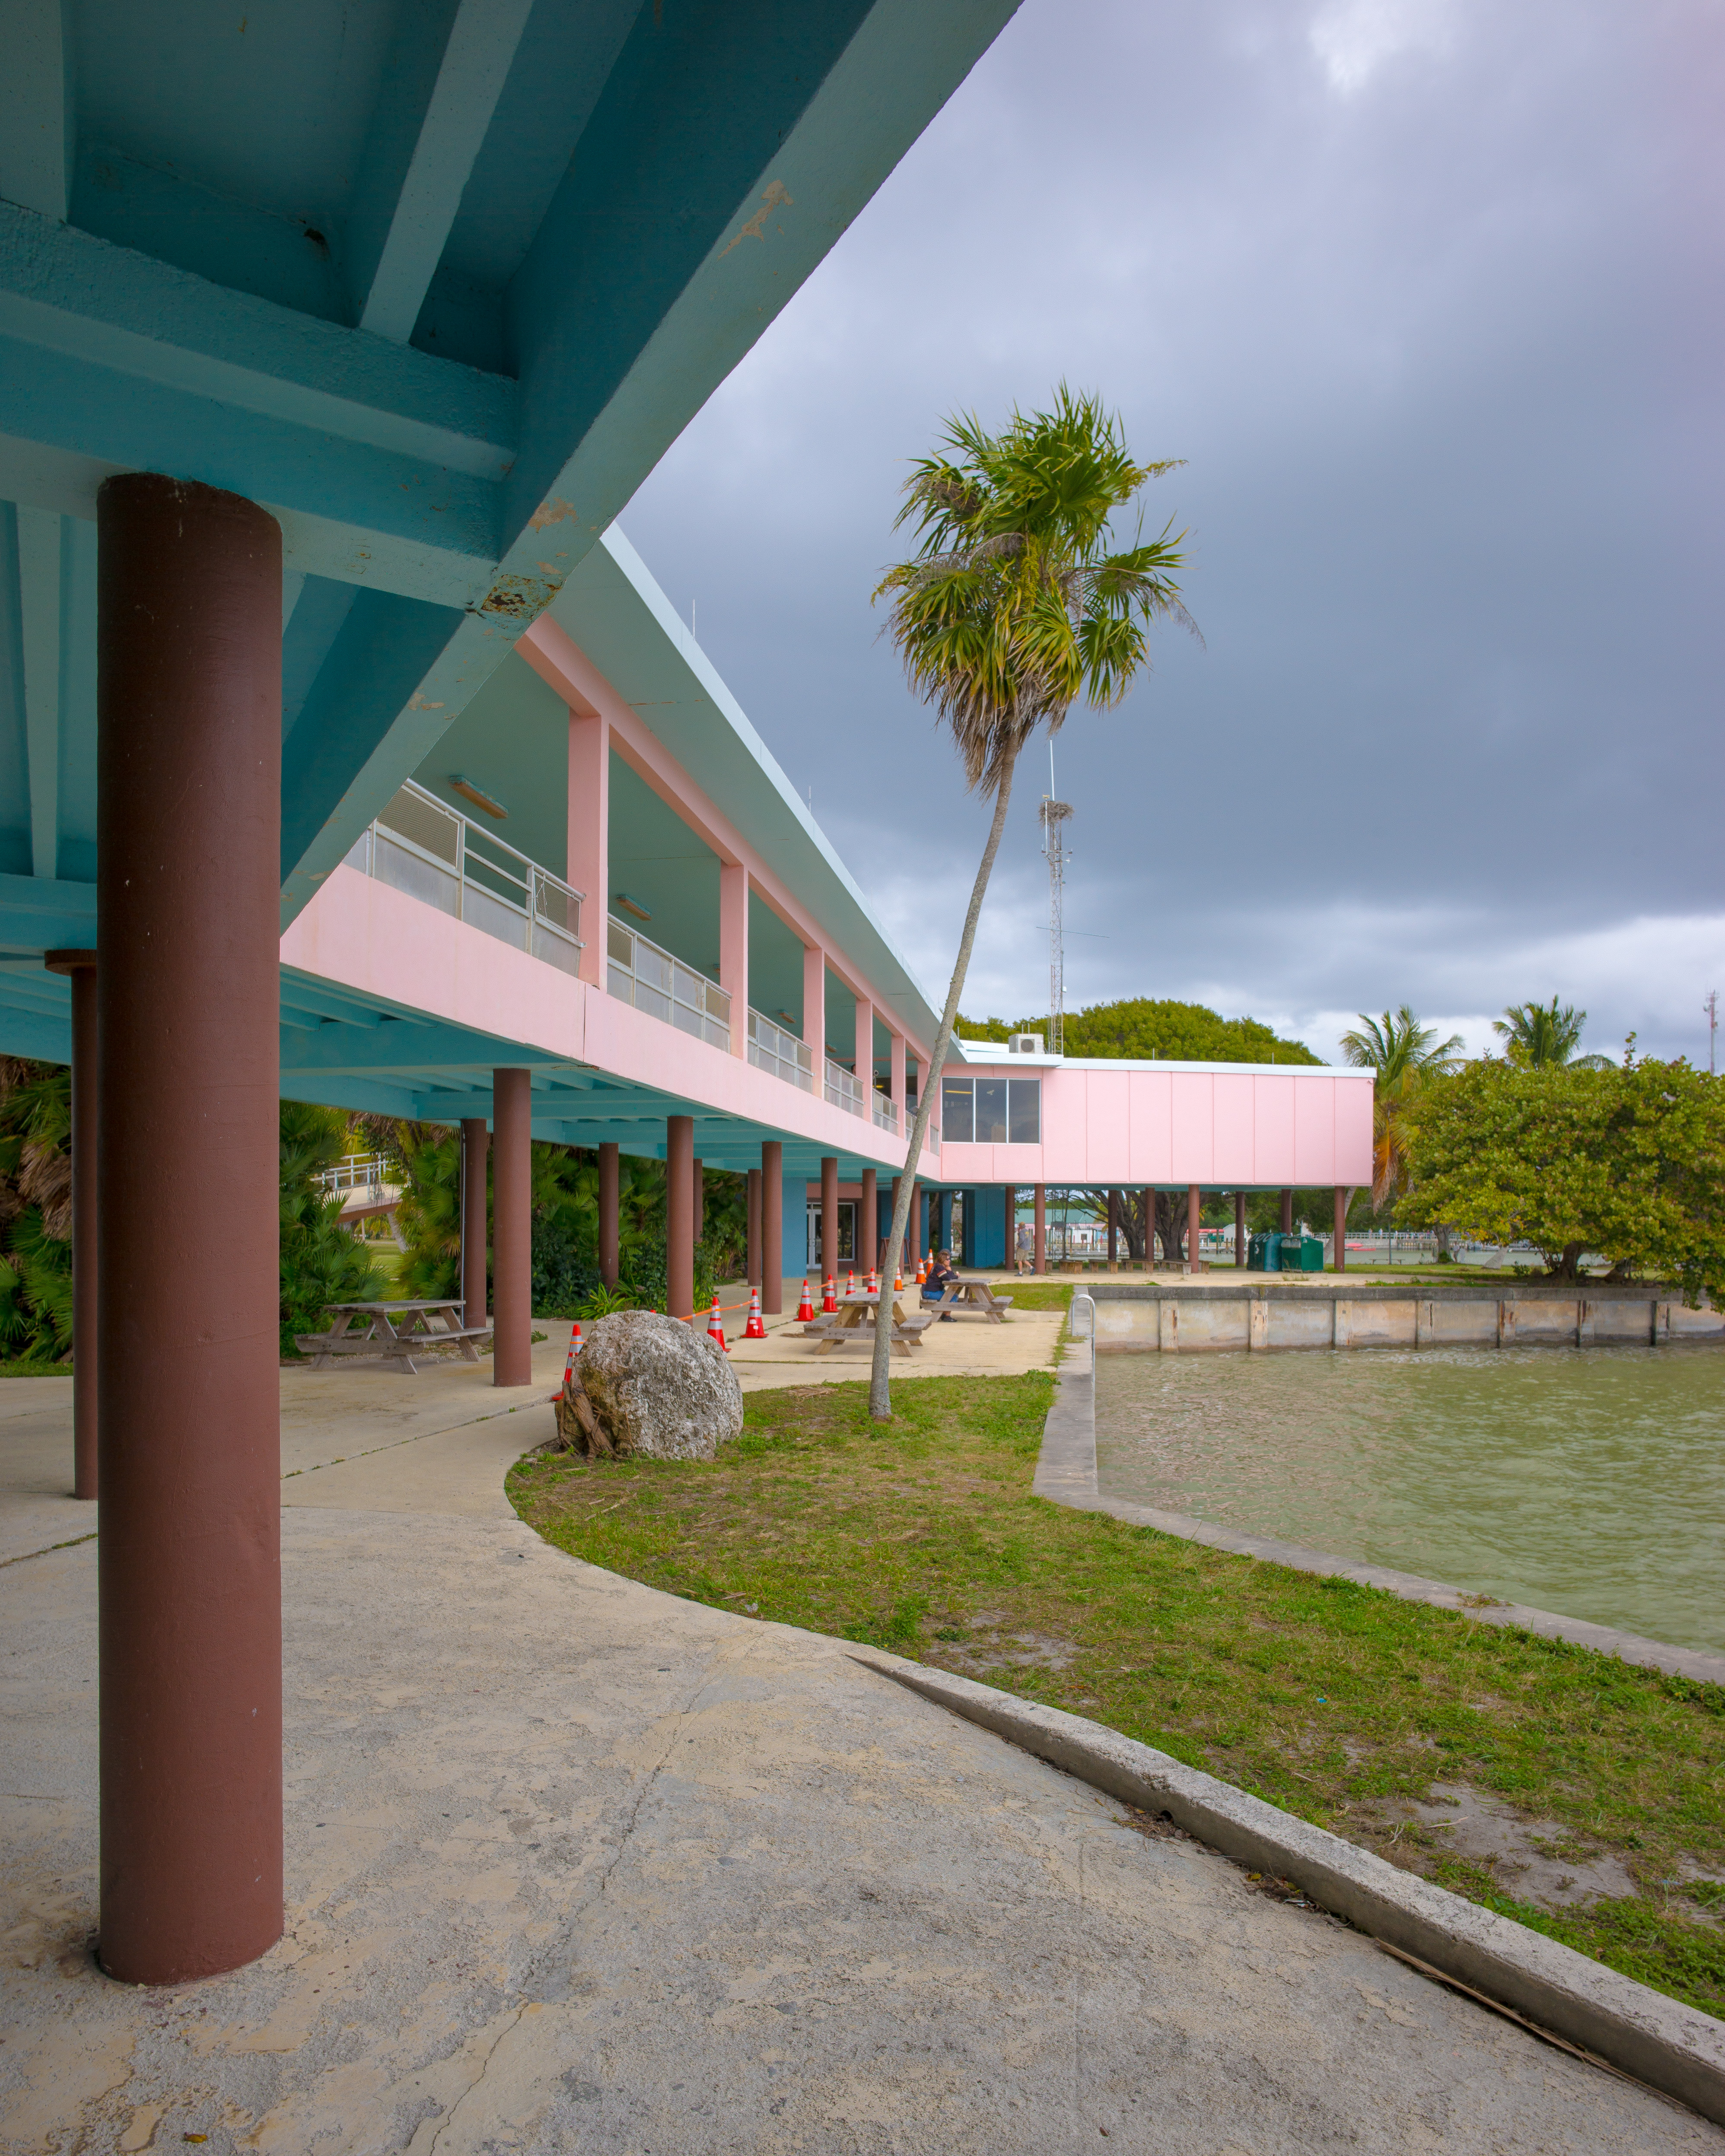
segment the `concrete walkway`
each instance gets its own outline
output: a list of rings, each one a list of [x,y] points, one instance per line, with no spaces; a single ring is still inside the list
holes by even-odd
[[[562,1557],[513,1519],[500,1487],[507,1461],[547,1435],[562,1350],[547,1346],[541,1404],[498,1394],[471,1373],[284,1374],[289,1909],[283,1944],[236,1976],[160,1994],[113,1985],[90,1958],[95,1917],[95,1544],[49,1550],[0,1568],[6,1677],[0,2141],[8,2150],[249,2149],[300,2152],[1140,2152],[1719,2150],[1725,2135],[1430,1984],[1327,1917],[1266,1898],[1235,1867],[1188,1841],[1138,1832],[1113,1802],[858,1665],[839,1643],[673,1599]],[[28,1459],[70,1442],[64,1387],[0,1420],[0,1447],[18,1454],[0,1509],[58,1500]]]

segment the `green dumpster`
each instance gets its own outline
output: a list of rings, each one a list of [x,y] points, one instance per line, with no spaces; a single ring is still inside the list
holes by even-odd
[[[1280,1249],[1278,1255],[1279,1270],[1321,1274],[1324,1266],[1324,1245],[1320,1239],[1312,1235],[1295,1235],[1279,1236]]]
[[[1265,1272],[1274,1272],[1281,1270],[1279,1253],[1283,1240],[1279,1231],[1260,1231],[1255,1233],[1249,1238],[1247,1270]]]

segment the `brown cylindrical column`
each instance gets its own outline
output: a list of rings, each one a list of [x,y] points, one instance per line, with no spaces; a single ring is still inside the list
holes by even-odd
[[[525,1386],[531,1383],[531,1072],[525,1068],[493,1071],[493,1127],[495,1151],[493,1174],[494,1384],[498,1387]]]
[[[912,1179],[908,1214],[908,1263],[912,1272],[922,1261],[924,1255],[922,1202],[923,1194],[919,1181]]]
[[[892,1177],[890,1196],[890,1204],[892,1218],[896,1219],[904,1178],[901,1175]],[[901,1271],[905,1263],[905,1251],[908,1245],[909,1227],[907,1220],[905,1237],[901,1245],[900,1265]],[[886,1281],[882,1284],[889,1288],[892,1283]]]
[[[762,1281],[763,1313],[775,1315],[783,1313],[783,1143],[778,1140],[762,1142],[761,1178]]]
[[[1291,1234],[1294,1226],[1293,1214],[1294,1194],[1292,1188],[1283,1188],[1280,1194],[1280,1229],[1282,1234]]]
[[[1189,1186],[1186,1214],[1186,1246],[1185,1262],[1187,1269],[1194,1272],[1201,1270],[1199,1237],[1201,1217],[1201,1192],[1198,1185]]]
[[[701,1241],[704,1232],[704,1173],[702,1161],[697,1158],[691,1161],[691,1245],[697,1245]]]
[[[464,1322],[469,1327],[485,1325],[488,1318],[487,1266],[488,1236],[488,1126],[483,1116],[461,1120],[460,1260]]]
[[[1348,1193],[1345,1187],[1334,1188],[1333,1235],[1334,1238],[1334,1266],[1338,1272],[1346,1269],[1346,1216],[1348,1207]]]
[[[1046,1249],[1046,1186],[1039,1183],[1034,1188],[1034,1270],[1038,1275],[1045,1275],[1047,1270]]]
[[[667,1118],[667,1275],[669,1314],[674,1317],[692,1319],[694,1286],[693,1250],[694,1165],[693,1149],[693,1118],[689,1116],[674,1116]]]
[[[602,1281],[608,1289],[615,1289],[619,1274],[619,1205],[620,1158],[619,1144],[605,1142],[598,1147],[598,1254]]]
[[[1111,1270],[1117,1265],[1118,1252],[1118,1224],[1117,1193],[1110,1188],[1106,1193],[1107,1260]]]
[[[826,1155],[820,1160],[820,1232],[821,1269],[823,1279],[836,1277],[839,1265],[838,1179],[838,1158]]]
[[[279,1383],[279,1047],[281,541],[275,520],[242,497],[150,474],[106,480],[97,512],[98,1137],[96,1318],[103,1365],[125,1378],[99,1398],[100,1836],[100,1959],[113,1976],[132,1984],[183,1983],[244,1965],[275,1943],[283,1926]]]
[[[1247,1264],[1249,1241],[1245,1226],[1246,1201],[1245,1193],[1242,1190],[1235,1193],[1235,1262],[1236,1269],[1245,1269]]]
[[[71,1116],[74,1399],[73,1496],[79,1500],[95,1500],[98,1494],[98,1429],[97,1194],[98,1096],[95,953],[93,949],[64,949],[44,953],[46,968],[69,978],[70,985]]]
[[[747,1281],[751,1288],[762,1286],[762,1174],[760,1168],[750,1168],[746,1174],[747,1234]]]
[[[867,1167],[861,1171],[857,1235],[855,1238],[857,1264],[865,1270],[876,1270],[880,1254],[877,1170]]]

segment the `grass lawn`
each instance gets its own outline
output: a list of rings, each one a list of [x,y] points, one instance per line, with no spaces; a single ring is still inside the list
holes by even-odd
[[[891,1425],[870,1425],[861,1383],[751,1394],[743,1436],[715,1463],[580,1464],[562,1455],[531,1455],[511,1473],[509,1494],[524,1518],[557,1546],[609,1569],[710,1605],[882,1646],[1091,1717],[1334,1830],[1709,2012],[1725,2017],[1724,1690],[1631,1667],[1579,1649],[1057,1507],[1032,1496],[1030,1484],[1053,1379],[1041,1372],[1021,1378],[896,1380]],[[1407,1818],[1405,1799],[1429,1800],[1434,1784],[1465,1787],[1544,1826],[1535,1845],[1561,1866],[1616,1858],[1635,1887],[1583,1907],[1552,1910],[1509,1897],[1488,1868],[1446,1848],[1443,1829]]]

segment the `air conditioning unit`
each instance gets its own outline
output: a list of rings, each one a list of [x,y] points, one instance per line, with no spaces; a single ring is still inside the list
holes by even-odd
[[[1045,1034],[1039,1033],[1019,1033],[1009,1036],[1008,1048],[1010,1054],[1041,1055],[1045,1054]]]

